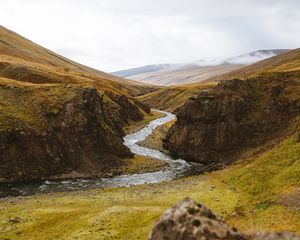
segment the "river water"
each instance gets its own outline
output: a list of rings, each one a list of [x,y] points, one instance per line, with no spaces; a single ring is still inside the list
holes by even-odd
[[[176,119],[175,115],[168,112],[156,110],[157,111],[165,114],[164,117],[151,121],[147,126],[135,133],[124,136],[124,143],[133,153],[166,161],[169,163],[169,167],[164,170],[154,172],[139,174],[123,175],[106,178],[80,179],[58,180],[50,180],[21,183],[10,183],[0,184],[0,197],[15,196],[22,196],[61,191],[71,191],[83,189],[101,188],[108,187],[125,187],[137,185],[163,182],[197,174],[203,172],[203,167],[200,165],[188,163],[182,159],[174,159],[170,156],[157,150],[144,147],[138,145],[138,142],[143,140],[148,136],[159,126]]]

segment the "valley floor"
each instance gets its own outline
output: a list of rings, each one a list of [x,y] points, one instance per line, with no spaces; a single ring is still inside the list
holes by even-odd
[[[56,193],[36,196],[1,199],[0,204],[0,239],[131,239],[146,239],[150,229],[165,209],[187,196],[205,204],[210,208],[221,215],[231,224],[242,230],[251,231],[258,230],[283,231],[292,231],[300,234],[300,207],[299,203],[300,195],[300,144],[294,135],[281,143],[275,148],[267,151],[260,156],[242,160],[229,168],[211,173],[162,183],[124,188],[93,190],[64,193]]]

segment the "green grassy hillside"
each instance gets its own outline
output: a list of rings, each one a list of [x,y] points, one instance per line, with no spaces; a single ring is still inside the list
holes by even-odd
[[[250,231],[264,230],[277,231],[285,230],[300,233],[300,214],[299,210],[300,184],[300,143],[297,135],[290,137],[283,141],[279,145],[260,154],[264,147],[268,149],[272,145],[266,145],[252,152],[252,157],[246,157],[227,169],[221,170],[201,176],[197,176],[164,183],[139,186],[127,188],[110,189],[51,194],[21,198],[2,199],[0,203],[0,228],[2,235],[2,239],[51,239],[55,238],[72,239],[145,239],[154,223],[164,210],[183,198],[189,196],[205,204],[222,216],[231,224],[243,230]]]

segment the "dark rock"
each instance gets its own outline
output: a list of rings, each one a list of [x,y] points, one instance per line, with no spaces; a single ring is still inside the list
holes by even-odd
[[[223,220],[209,209],[203,205],[198,203],[188,198],[168,210],[161,216],[160,220],[156,223],[149,236],[149,240],[223,240],[295,240],[300,240],[300,237],[297,236],[291,233],[261,233],[245,234],[230,226]]]
[[[133,102],[146,113],[149,114],[150,114],[150,106],[147,104],[143,103],[140,101],[136,99],[132,99]]]
[[[197,96],[192,98],[182,107],[178,109],[177,120],[175,124],[171,127],[164,141],[164,147],[173,155],[184,159],[188,161],[200,162],[206,165],[217,164],[226,164],[239,157],[243,150],[252,147],[256,147],[274,137],[279,136],[288,129],[291,120],[300,115],[300,95],[295,92],[299,87],[299,81],[289,79],[271,78],[254,78],[256,79],[240,80],[236,79],[228,81],[222,82],[208,92],[200,92]]]
[[[123,95],[119,95],[109,91],[104,92],[107,94],[110,99],[116,103],[116,105],[114,106],[109,106],[112,108],[109,110],[117,109],[118,113],[118,115],[122,118],[117,122],[124,122],[128,125],[130,121],[139,121],[143,119],[143,115],[140,110],[138,106],[139,105],[134,104],[138,102],[139,104],[144,106],[142,103],[137,100],[133,100],[136,102],[130,101],[128,97]]]
[[[10,219],[9,218],[9,222],[14,224],[19,223],[20,223],[21,219],[22,218],[19,218],[18,216]]]
[[[109,94],[113,100],[106,101],[98,94],[97,90],[91,87],[87,88],[73,88],[69,89],[74,92],[73,97],[66,102],[59,105],[55,105],[49,110],[40,103],[33,103],[33,107],[44,110],[40,114],[39,118],[43,119],[42,124],[39,128],[30,125],[26,122],[18,120],[9,128],[0,131],[0,181],[24,181],[47,178],[61,174],[70,173],[74,171],[85,174],[89,176],[95,175],[99,176],[103,173],[109,172],[123,165],[122,158],[128,158],[133,156],[128,148],[124,146],[122,138],[124,134],[123,127],[130,121],[136,121],[142,119],[143,116],[138,107],[131,102],[124,96]]]

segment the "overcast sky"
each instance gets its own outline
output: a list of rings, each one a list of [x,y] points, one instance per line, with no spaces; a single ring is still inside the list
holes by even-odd
[[[191,62],[200,59],[221,59],[260,49],[283,48],[295,48],[300,47],[300,0],[1,0],[0,15],[0,24],[58,53],[84,64],[106,71],[112,71],[150,64]]]

